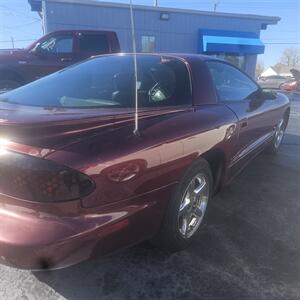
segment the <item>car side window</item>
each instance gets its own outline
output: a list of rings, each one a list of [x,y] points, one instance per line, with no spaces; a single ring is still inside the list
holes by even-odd
[[[191,96],[191,87],[189,73],[188,69],[184,62],[177,59],[165,58],[160,59],[155,59],[153,62],[145,60],[140,64],[138,74],[138,90],[139,102],[141,107],[154,107],[169,106],[191,104],[192,101]]]
[[[40,44],[40,50],[45,53],[54,54],[61,54],[72,53],[73,51],[73,36],[71,35],[56,35],[58,36],[53,36],[44,41]]]
[[[105,53],[109,52],[109,45],[108,40],[106,35],[102,34],[90,34],[80,33],[79,36],[79,48],[81,52],[88,53]]]
[[[208,61],[207,64],[220,100],[221,101],[243,101],[248,98],[255,93],[258,89],[258,87],[251,79],[236,68],[228,64],[216,61]]]

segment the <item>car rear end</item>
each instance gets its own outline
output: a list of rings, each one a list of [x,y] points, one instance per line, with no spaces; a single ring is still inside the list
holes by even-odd
[[[85,249],[76,258],[70,250],[79,249],[86,236],[85,233],[89,231],[91,224],[87,221],[87,217],[80,209],[80,199],[93,192],[94,188],[94,183],[92,179],[78,171],[43,158],[30,155],[20,151],[20,147],[6,140],[0,140],[0,218],[1,222],[0,231],[0,261],[5,264],[21,268],[32,269],[38,269],[75,263],[85,257]]]
[[[150,169],[149,185],[144,183],[142,177],[136,176],[144,173],[146,163],[137,159],[116,162],[119,155],[111,141],[120,138],[123,133],[122,128],[132,136],[131,128],[133,121],[131,110],[133,86],[131,78],[132,56],[110,55],[92,59],[41,79],[0,96],[0,262],[11,266],[28,269],[60,268],[75,264],[97,254],[104,254],[152,236],[158,229],[175,180],[170,181],[161,188],[155,167]],[[166,83],[166,74],[173,74],[169,68],[184,69],[188,95],[190,95],[190,79],[186,65],[177,59],[142,55],[141,60],[164,87],[165,96],[150,77],[150,81],[153,87],[151,97],[153,102],[167,101],[170,97],[167,92],[170,85],[170,96],[176,89],[172,83],[176,81],[172,75]],[[144,112],[144,117],[151,118],[159,114],[158,109],[150,113]],[[124,144],[130,140],[126,132]],[[132,178],[136,178],[131,184],[126,182]],[[119,135],[113,135],[119,129]],[[98,183],[96,190],[94,181]],[[144,97],[148,102],[150,97]]]
[[[280,86],[280,89],[284,91],[295,91],[300,92],[300,82],[299,78],[298,80],[294,79],[296,80],[292,80],[288,82],[284,83]]]

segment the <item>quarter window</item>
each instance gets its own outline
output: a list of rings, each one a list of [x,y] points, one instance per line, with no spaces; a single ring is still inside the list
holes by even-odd
[[[80,34],[79,37],[79,44],[80,50],[81,52],[94,53],[105,53],[109,52],[109,46],[107,38],[107,36],[103,34]]]
[[[246,99],[251,97],[258,89],[258,87],[251,79],[236,68],[225,63],[214,61],[209,61],[207,64],[219,97],[220,101],[242,101]]]

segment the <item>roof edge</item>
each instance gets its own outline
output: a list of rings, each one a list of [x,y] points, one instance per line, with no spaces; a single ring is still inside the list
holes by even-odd
[[[266,24],[277,24],[282,18],[275,16],[266,16],[250,14],[227,13],[223,12],[214,12],[197,10],[165,7],[158,7],[142,5],[133,5],[134,10],[147,10],[163,12],[176,13],[182,13],[203,15],[210,16],[216,16],[232,18],[243,18],[259,20]],[[129,4],[119,3],[105,2],[93,0],[44,0],[43,1],[47,2],[52,2],[70,4],[75,4],[93,6],[111,7],[122,8],[129,8]],[[42,1],[43,0],[32,0],[28,0],[32,10],[37,6],[33,7],[32,2]]]

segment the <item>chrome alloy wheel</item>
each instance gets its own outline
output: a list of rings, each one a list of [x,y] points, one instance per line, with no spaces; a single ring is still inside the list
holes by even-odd
[[[276,127],[274,139],[274,147],[277,149],[280,145],[282,141],[284,134],[284,119],[281,119],[277,126]]]
[[[209,183],[204,174],[197,174],[190,182],[185,192],[181,202],[178,214],[178,221],[179,231],[182,237],[187,239],[191,237],[195,233],[199,227],[203,219],[206,210],[209,197]]]

